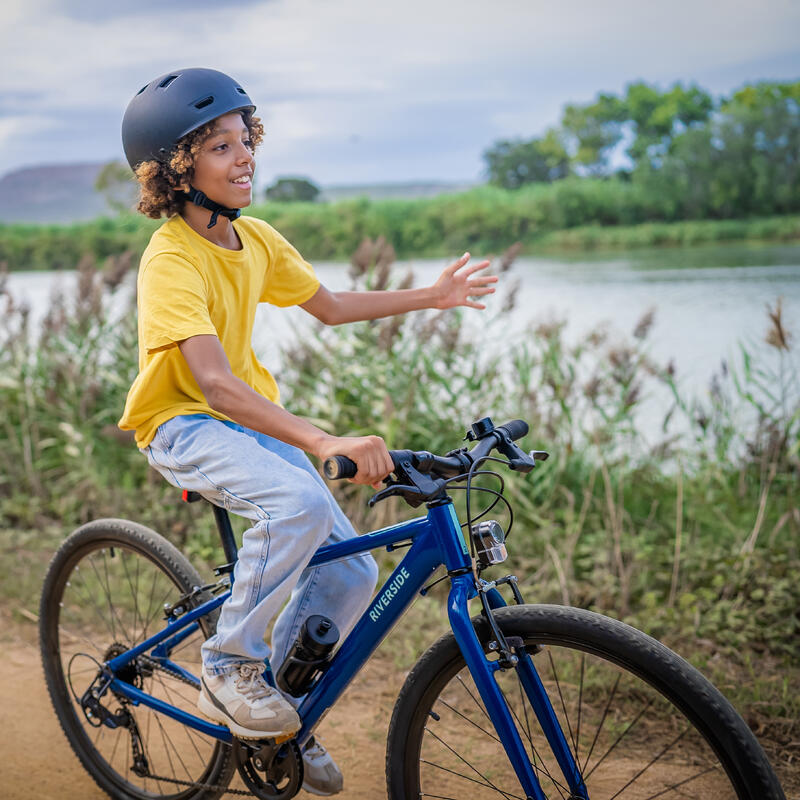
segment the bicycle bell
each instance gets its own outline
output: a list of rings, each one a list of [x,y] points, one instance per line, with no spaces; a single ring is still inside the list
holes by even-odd
[[[499,523],[494,520],[487,520],[482,522],[476,523],[471,526],[471,534],[476,548],[477,560],[483,566],[487,566],[505,561],[507,557],[507,551],[505,545],[505,532]]]

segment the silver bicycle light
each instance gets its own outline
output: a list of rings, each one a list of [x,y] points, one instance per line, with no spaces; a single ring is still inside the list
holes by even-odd
[[[471,534],[476,548],[477,560],[484,566],[500,563],[507,559],[507,551],[505,545],[505,532],[498,522],[492,519],[471,525]]]

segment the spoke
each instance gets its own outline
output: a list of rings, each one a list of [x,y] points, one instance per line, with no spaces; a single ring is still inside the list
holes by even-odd
[[[92,557],[90,556],[88,560],[90,565],[96,576],[100,586],[101,590],[105,591],[105,597],[107,602],[109,614],[107,618],[107,625],[110,624],[112,634],[112,638],[115,642],[118,638],[114,621],[116,615],[111,602],[110,593],[104,584]]]
[[[653,699],[651,698],[613,743],[606,752],[595,764],[589,772],[584,776],[587,780],[597,768],[616,747],[619,743],[638,722],[646,711],[649,709],[653,702]]]
[[[586,654],[581,652],[581,663],[579,687],[578,710],[578,715],[576,728],[575,757],[576,767],[580,762],[579,755],[582,703],[583,686],[584,678],[585,660]]]
[[[535,757],[531,761],[533,768],[539,773],[543,772],[549,779],[559,792],[560,796],[564,799],[565,795],[561,790],[563,789],[568,795],[571,791],[565,786],[554,778],[547,768],[544,759],[538,751],[529,735],[529,742]],[[518,715],[512,704],[509,703],[504,691],[500,689],[507,706],[514,717],[519,727],[523,727]],[[541,764],[541,769],[536,764],[536,756]],[[525,708],[524,702],[522,707]]]
[[[190,702],[178,692],[170,689],[161,677],[159,675],[159,681],[163,688],[167,696],[168,701],[174,706],[173,692],[186,703]],[[196,743],[191,734],[195,732],[188,726],[183,726],[183,729],[187,736],[202,764],[205,760]]]
[[[505,797],[516,797],[494,786],[489,779],[451,747],[426,725],[425,730],[429,733],[446,748],[484,780],[488,786],[493,789],[499,794]]]
[[[88,585],[84,576],[80,574],[77,566],[70,578],[70,582],[72,582],[73,576],[77,575],[86,591],[86,602],[101,622],[103,626],[111,635],[112,641],[116,639],[116,632],[113,623],[113,619],[101,612],[95,599],[94,594]],[[90,555],[88,559],[90,566],[94,569]],[[75,591],[79,599],[81,599],[76,587]],[[104,652],[99,647],[98,652]]]
[[[453,775],[481,786],[499,791],[496,787],[491,784],[480,781],[468,776],[450,769],[439,764],[422,759],[420,759],[421,763],[426,764],[435,768],[440,769]],[[516,800],[524,800],[524,798],[520,798],[516,795],[503,792],[501,793]],[[423,795],[424,796],[429,796],[434,797],[434,795]]]
[[[485,734],[499,743],[503,744],[499,738],[476,723],[464,714],[459,711],[443,700],[439,697],[437,701],[481,731]]]
[[[658,754],[629,781],[618,791],[608,800],[614,800],[626,789],[631,785],[679,741],[685,736],[689,729],[689,725],[681,734],[680,734]]]
[[[580,771],[584,775],[588,763],[603,727],[606,718],[612,701],[616,693],[621,677],[621,673],[618,673],[617,677],[608,700],[590,748],[583,766]]]
[[[134,637],[131,641],[132,646],[138,643],[139,639],[138,630],[138,623],[140,616],[137,588],[133,585],[128,568],[126,558],[126,552],[120,549],[120,560],[129,586],[131,590],[132,596],[134,603],[134,616],[133,627]],[[137,558],[137,569],[139,561]]]
[[[155,615],[154,611],[151,615],[151,610],[155,591],[155,587],[157,580],[161,573],[153,566],[153,575],[147,607],[147,618],[144,622],[143,635],[143,640],[147,639],[147,635],[149,630],[149,626]]]
[[[470,696],[486,718],[490,719],[488,714],[480,702],[472,693],[463,680],[460,675],[456,675],[457,680],[459,681],[465,690]]]
[[[684,780],[670,786],[646,798],[645,800],[653,800],[686,784],[708,773],[719,769],[715,766],[712,766]]]
[[[112,581],[109,577],[108,570],[108,559],[106,549],[102,547],[103,565],[103,569],[106,579],[106,589],[109,600],[109,606],[116,617],[126,641],[128,643],[132,642],[132,638],[126,629],[126,627],[115,604],[112,605],[111,588]],[[111,549],[113,553],[113,546]]]
[[[532,741],[532,737],[526,699],[523,689],[522,681],[517,673],[517,680],[520,696],[520,701],[523,711],[525,719],[525,726],[527,738],[531,745],[532,751],[532,755],[533,756],[535,752]],[[532,762],[536,760],[532,757]]]
[[[561,686],[552,656],[551,649],[548,647],[547,652],[558,693],[560,699],[564,717],[567,723],[569,734],[573,745],[573,749],[576,750],[575,740],[565,702],[561,689]]]
[[[153,713],[153,716],[158,727],[164,747],[163,751],[167,758],[173,779],[178,777],[170,753],[168,741],[164,728],[157,713]],[[150,761],[151,769],[154,762]]]

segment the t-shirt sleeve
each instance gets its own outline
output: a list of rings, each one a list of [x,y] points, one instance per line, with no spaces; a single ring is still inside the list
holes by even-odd
[[[270,237],[269,248],[271,257],[265,276],[265,281],[259,302],[268,302],[274,305],[284,307],[304,303],[314,295],[320,286],[320,282],[314,272],[313,268],[283,236],[273,229],[269,228]]]
[[[211,320],[208,309],[207,287],[197,268],[180,255],[172,253],[159,253],[144,265],[139,285],[138,303],[142,342],[149,352],[169,346],[195,335],[210,334],[217,335],[217,331]]]

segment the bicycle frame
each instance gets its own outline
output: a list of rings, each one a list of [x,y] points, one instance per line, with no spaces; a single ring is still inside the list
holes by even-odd
[[[297,738],[302,745],[404,613],[436,569],[444,564],[452,581],[448,601],[448,617],[457,642],[488,713],[527,798],[546,800],[505,700],[493,676],[501,668],[497,660],[488,659],[477,636],[469,614],[468,601],[477,595],[469,551],[450,498],[438,504],[430,504],[428,515],[319,549],[308,564],[315,567],[384,546],[390,551],[403,542],[411,546],[335,654],[329,666],[297,709],[303,723]],[[169,660],[171,649],[198,629],[197,620],[221,605],[230,595],[230,590],[169,621],[164,629],[109,661],[106,666],[110,678],[105,687],[137,704],[141,703],[196,730],[227,743],[233,741],[229,729],[183,711],[144,692],[115,676],[126,664],[145,652],[169,668],[197,682],[197,678]],[[574,797],[588,799],[587,791],[556,714],[528,653],[519,647],[517,668],[521,683]],[[488,590],[489,607],[498,608],[506,604],[495,588]],[[219,527],[225,541],[222,523]]]

